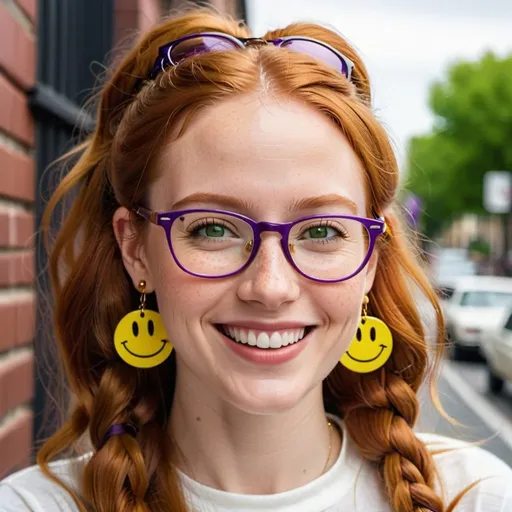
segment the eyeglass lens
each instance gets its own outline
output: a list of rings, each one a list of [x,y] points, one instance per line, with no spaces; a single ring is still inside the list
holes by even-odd
[[[282,48],[286,48],[292,51],[308,55],[333,67],[340,71],[343,75],[348,76],[348,68],[346,63],[335,53],[330,49],[313,41],[310,41],[295,39],[287,40],[281,45]]]
[[[207,53],[226,51],[241,48],[233,40],[219,36],[196,36],[179,42],[171,47],[169,57],[174,64],[177,64],[183,60],[192,56]]]

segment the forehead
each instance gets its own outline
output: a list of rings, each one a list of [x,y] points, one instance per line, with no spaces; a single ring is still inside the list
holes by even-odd
[[[304,197],[332,194],[337,194],[346,197],[356,204],[358,215],[366,214],[364,175],[360,162],[339,128],[325,115],[311,107],[296,100],[269,97],[258,92],[248,95],[231,98],[205,108],[194,116],[181,136],[164,148],[160,160],[159,178],[150,191],[150,202],[154,209],[168,208],[188,195],[202,192],[236,196],[251,204],[255,215],[278,214],[286,204]]]

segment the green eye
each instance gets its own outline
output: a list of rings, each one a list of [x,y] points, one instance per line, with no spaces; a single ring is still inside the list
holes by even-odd
[[[313,239],[318,239],[325,238],[328,236],[328,232],[329,228],[326,226],[318,226],[308,229],[309,233],[309,237]]]
[[[203,228],[204,232],[204,236],[211,237],[224,237],[226,229],[222,226],[217,224],[209,224],[209,225]]]

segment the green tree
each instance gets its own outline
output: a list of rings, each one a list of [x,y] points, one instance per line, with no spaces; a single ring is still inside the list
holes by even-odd
[[[412,138],[409,143],[407,169],[407,189],[419,195],[423,201],[425,213],[422,219],[422,229],[431,237],[455,217],[468,212],[483,213],[482,199],[483,177],[487,170],[512,170],[512,56],[500,58],[492,53],[487,53],[477,62],[458,62],[449,68],[446,79],[431,86],[429,104],[434,116],[434,124],[431,133]]]

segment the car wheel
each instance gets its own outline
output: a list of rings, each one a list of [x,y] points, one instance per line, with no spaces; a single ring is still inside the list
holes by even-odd
[[[455,361],[459,361],[464,359],[465,355],[464,348],[459,344],[452,339],[454,338],[450,338],[449,352],[449,356],[451,360]]]
[[[452,350],[451,354],[452,358],[452,360],[457,361],[465,360],[466,354],[463,347],[457,343],[453,342]]]
[[[490,391],[494,394],[499,394],[502,390],[504,386],[504,380],[496,375],[493,371],[493,370],[489,368],[488,371],[488,386]]]

